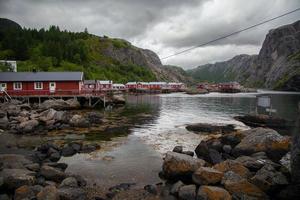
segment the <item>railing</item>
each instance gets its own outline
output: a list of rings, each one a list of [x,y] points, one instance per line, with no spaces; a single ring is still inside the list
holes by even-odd
[[[47,90],[6,90],[6,92],[8,95],[16,97],[17,96],[60,96],[103,96],[110,91],[104,90],[91,90],[85,89],[83,90],[57,90],[53,91]],[[4,96],[6,95],[5,92],[1,92],[3,93],[0,93],[0,96]]]

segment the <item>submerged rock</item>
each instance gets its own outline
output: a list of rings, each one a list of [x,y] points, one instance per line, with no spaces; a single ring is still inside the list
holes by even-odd
[[[203,123],[198,123],[196,124],[191,124],[187,126],[186,127],[187,130],[199,133],[203,132],[206,133],[229,133],[235,131],[235,126],[230,124],[231,125],[215,125]]]

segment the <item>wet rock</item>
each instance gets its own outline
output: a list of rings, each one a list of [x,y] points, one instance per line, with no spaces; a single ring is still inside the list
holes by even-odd
[[[201,141],[199,145],[196,147],[195,152],[198,158],[202,158],[206,156],[209,152],[209,149],[205,141]]]
[[[36,195],[40,192],[42,191],[43,187],[40,185],[33,185],[35,186],[30,186],[31,189],[34,193]]]
[[[63,171],[69,166],[65,163],[60,163],[52,162],[50,163],[44,163],[44,165],[45,165],[56,168],[61,169],[59,170]]]
[[[23,122],[19,124],[18,131],[21,132],[28,133],[34,131],[34,130],[39,124],[39,122],[37,120],[33,119],[31,120],[30,120]]]
[[[222,143],[222,144],[226,145],[230,145],[231,147],[235,147],[236,145],[240,143],[241,139],[244,136],[240,135],[238,134],[240,133],[233,133],[231,134],[222,135],[220,138],[220,139]]]
[[[283,186],[288,185],[288,181],[286,177],[280,172],[276,171],[274,167],[270,165],[266,165],[260,169],[255,175],[255,176],[251,178],[251,182],[257,186],[262,190],[264,191],[273,190],[273,191]]]
[[[25,185],[24,185],[20,187],[15,190],[14,199],[14,200],[18,200],[31,199],[35,198],[35,195],[33,191],[29,186]]]
[[[203,123],[199,123],[195,124],[191,124],[185,127],[188,131],[192,131],[198,133],[204,132],[205,133],[229,133],[235,131],[235,126],[233,125],[215,125]]]
[[[86,144],[84,145],[83,145],[80,151],[82,153],[89,153],[94,151],[100,149],[100,145],[96,144]]]
[[[72,147],[67,145],[67,147],[66,145],[63,149],[62,147],[61,154],[61,155],[66,157],[71,156],[77,153]]]
[[[291,172],[291,153],[289,152],[279,160],[279,163],[287,169],[288,169],[289,172]]]
[[[0,120],[0,129],[6,129],[8,127],[9,123],[9,121],[7,117],[5,116],[3,117],[1,117]]]
[[[73,174],[74,175],[69,175],[69,177],[73,177],[77,180],[77,184],[81,187],[88,185],[87,184],[87,182],[82,176]]]
[[[56,111],[53,117],[53,120],[56,122],[67,122],[67,112],[65,111]]]
[[[72,177],[67,177],[69,178],[64,179],[60,185],[59,187],[78,187],[78,184],[76,178]]]
[[[88,120],[81,115],[76,114],[72,116],[69,122],[70,125],[74,127],[81,127],[85,128],[90,126],[90,124]]]
[[[151,194],[156,195],[158,194],[158,191],[156,186],[154,185],[147,185],[144,187],[144,191],[145,190]]]
[[[88,119],[90,123],[97,124],[101,124],[102,122],[103,115],[101,113],[97,112],[92,112],[88,113]]]
[[[54,152],[56,153],[52,153],[49,157],[50,160],[54,162],[56,162],[60,160],[61,156],[59,152]]]
[[[184,152],[183,151],[183,147],[181,146],[175,146],[173,150],[173,152],[180,153]]]
[[[191,178],[192,174],[200,167],[205,165],[205,161],[204,161],[200,159],[191,158],[193,157],[187,155],[174,152],[167,152],[167,153],[164,159],[163,166],[163,171],[165,176],[171,178],[176,178],[174,179],[181,178]]]
[[[34,185],[35,181],[36,181],[35,177],[35,173],[26,169],[2,169],[4,170],[0,171],[0,177],[3,177],[4,187],[6,187],[8,189],[15,189],[23,185]]]
[[[179,198],[179,199],[184,200],[194,200],[196,197],[196,186],[194,185],[187,185],[180,187],[178,194]]]
[[[241,163],[242,165],[246,167],[252,171],[256,171],[263,167],[266,163],[266,160],[262,159],[258,159],[254,157],[246,156],[241,156],[234,160],[236,160],[236,161]],[[270,162],[272,162],[271,160]]]
[[[286,121],[285,119],[279,118],[272,116],[260,114],[258,115],[253,115],[237,116],[233,118],[235,119],[242,122],[251,127],[261,127],[278,128],[284,128],[287,126]]]
[[[257,128],[249,130],[242,132],[245,136],[237,146],[233,149],[233,153],[238,156],[239,155],[249,155],[258,152],[262,152],[260,151],[266,152],[267,156],[273,160],[275,161],[279,161],[282,157],[284,155],[289,151],[290,145],[290,139],[291,138],[282,136],[275,131],[271,129],[261,128]]]
[[[229,171],[233,171],[234,172],[242,177],[247,178],[251,175],[250,171],[239,162],[232,160],[227,160],[213,166],[213,168],[224,173]]]
[[[66,179],[66,177],[65,173],[58,169],[45,165],[44,165],[41,167],[40,174],[46,178],[46,179],[55,181],[56,182],[61,182],[65,177]]]
[[[215,169],[207,167],[199,167],[194,173],[192,177],[194,183],[195,183],[198,185],[206,185],[215,184],[221,181],[223,177],[224,173]]]
[[[232,195],[246,197],[250,199],[256,198],[260,199],[264,199],[267,197],[265,193],[259,188],[253,184],[249,182],[248,181],[248,180],[235,173],[231,171],[229,171],[225,173],[223,178],[222,183],[227,191],[229,191]],[[246,198],[241,198],[244,199]]]
[[[183,151],[182,154],[184,154],[188,155],[192,157],[194,156],[194,152],[192,151]]]
[[[40,113],[39,120],[45,123],[46,123],[54,118],[54,114],[55,115],[57,111],[51,108],[49,109],[44,111]]]
[[[58,191],[55,186],[47,186],[41,190],[37,195],[37,200],[58,200],[60,199],[58,193]]]
[[[230,154],[231,153],[232,147],[229,145],[224,145],[223,148],[222,148],[225,153]]]
[[[11,198],[6,194],[0,194],[0,200],[10,200],[13,198]]]
[[[79,152],[81,148],[82,144],[77,142],[74,142],[69,145],[77,152]]]
[[[40,168],[40,165],[37,163],[31,163],[33,164],[29,163],[31,164],[26,164],[25,167],[29,170],[31,171],[38,172]]]
[[[33,164],[32,163],[32,161],[31,161],[24,156],[23,155],[13,154],[0,154],[0,160],[2,164],[3,169],[4,168],[21,169],[25,169],[25,165]]]
[[[196,200],[231,200],[232,198],[228,191],[220,187],[210,186],[208,186],[204,185],[206,186],[201,186],[198,191]]]
[[[178,194],[180,187],[181,187],[185,184],[181,181],[178,181],[174,184],[173,184],[170,190],[170,194],[174,195],[178,195]]]
[[[6,117],[7,116],[7,112],[3,111],[5,110],[0,110],[0,118]]]
[[[212,148],[209,148],[206,142],[205,141],[201,141],[199,145],[196,147],[195,152],[198,158],[205,160],[207,162],[214,164],[218,163],[222,161],[222,157],[220,153],[216,150]]]

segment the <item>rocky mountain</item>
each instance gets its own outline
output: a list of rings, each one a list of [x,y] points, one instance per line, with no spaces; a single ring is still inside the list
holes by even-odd
[[[239,55],[227,61],[203,65],[191,70],[187,70],[189,74],[199,81],[211,81],[215,82],[230,81],[237,81],[249,87],[261,87],[273,89],[283,90],[300,91],[300,21],[299,21],[270,30],[265,39],[258,55]]]
[[[77,33],[66,31],[62,31],[56,26],[51,26],[48,30],[42,29],[38,30],[34,29],[22,29],[21,26],[11,20],[0,18],[0,59],[18,60],[18,71],[30,71],[34,69],[40,71],[84,71],[85,75],[87,79],[109,79],[116,82],[139,81],[180,81],[190,83],[191,78],[188,78],[186,73],[181,68],[168,66],[168,67],[163,66],[157,54],[150,50],[138,48],[126,40],[104,36],[98,36],[90,34],[86,31]]]

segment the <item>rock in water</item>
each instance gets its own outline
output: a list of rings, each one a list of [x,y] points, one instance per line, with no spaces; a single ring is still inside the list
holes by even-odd
[[[65,187],[61,188],[58,189],[58,194],[60,198],[60,199],[67,200],[83,200],[87,199],[86,192],[81,188]]]
[[[44,165],[41,167],[40,174],[43,176],[47,179],[52,180],[57,182],[61,182],[66,176],[66,174],[58,169],[45,165]]]
[[[199,188],[197,195],[197,200],[231,200],[232,198],[228,191],[220,187],[210,186],[206,186],[204,185]]]
[[[19,200],[30,199],[34,199],[35,197],[35,195],[32,189],[27,185],[24,185],[20,187],[15,190],[14,200]]]
[[[191,179],[192,174],[200,167],[205,165],[205,161],[200,159],[192,158],[191,156],[174,152],[167,152],[167,153],[164,159],[163,166],[163,171],[165,176],[169,178],[179,179],[183,178],[184,179]]]
[[[282,136],[274,130],[270,129],[260,128],[257,128],[253,129],[247,130],[242,133],[242,134],[246,135],[245,136],[241,141],[233,150],[233,154],[238,155],[249,155],[254,153],[263,151],[264,152],[274,161],[278,161],[289,151],[290,147],[290,139],[291,138]]]
[[[235,131],[235,126],[233,125],[217,125],[202,123],[198,123],[196,124],[191,124],[187,126],[186,127],[187,130],[196,132],[213,133],[229,133]]]
[[[192,177],[194,183],[195,183],[198,185],[206,185],[215,184],[221,181],[223,177],[224,173],[215,169],[207,167],[201,167],[195,171]]]
[[[8,189],[15,189],[23,185],[34,185],[35,181],[36,183],[35,172],[30,171],[25,169],[2,169],[4,170],[0,171],[0,177],[3,177],[4,187],[6,187]]]
[[[37,195],[37,200],[58,200],[60,199],[58,193],[58,191],[55,186],[47,186],[41,190]]]

